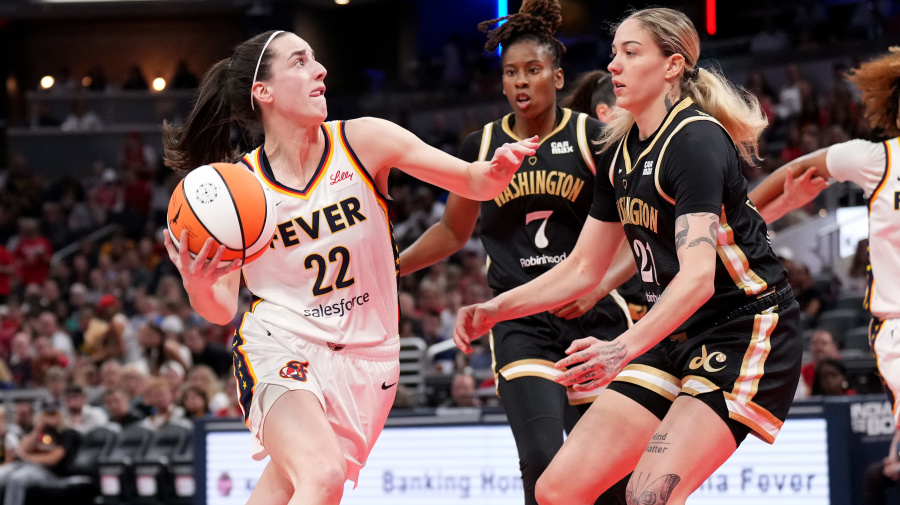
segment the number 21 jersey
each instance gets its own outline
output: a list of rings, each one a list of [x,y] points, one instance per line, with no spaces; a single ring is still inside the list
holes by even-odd
[[[333,344],[376,344],[398,335],[398,253],[392,236],[388,203],[354,153],[344,133],[344,121],[323,123],[322,128],[327,144],[316,172],[303,190],[287,187],[275,179],[262,146],[241,159],[275,195],[277,227],[269,251],[242,269],[245,282],[254,297],[251,313],[265,323],[304,337]]]

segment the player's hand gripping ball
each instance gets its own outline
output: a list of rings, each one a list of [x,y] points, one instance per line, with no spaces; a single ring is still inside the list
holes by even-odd
[[[211,237],[214,241],[209,253],[209,258],[214,255],[220,244],[227,247],[221,261],[241,260],[246,264],[261,256],[268,249],[275,232],[275,206],[270,190],[266,189],[247,167],[226,163],[213,163],[193,169],[176,187],[168,206],[167,226],[174,245],[180,250],[182,230],[187,230],[188,239],[186,244],[192,258],[198,254],[206,240]]]

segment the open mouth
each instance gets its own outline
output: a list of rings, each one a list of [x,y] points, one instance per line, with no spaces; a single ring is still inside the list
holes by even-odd
[[[319,97],[324,96],[326,87],[321,87],[316,89],[312,92],[310,94],[311,97]]]
[[[524,93],[520,93],[516,95],[516,101],[518,105],[522,108],[526,108],[531,102],[531,97]]]

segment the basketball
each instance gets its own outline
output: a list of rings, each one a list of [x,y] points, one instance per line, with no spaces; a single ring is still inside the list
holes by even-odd
[[[207,239],[212,238],[215,242],[209,252],[210,259],[221,244],[227,248],[221,260],[230,261],[241,259],[246,264],[261,256],[268,247],[275,232],[275,206],[270,194],[248,168],[228,163],[214,163],[193,169],[176,187],[170,199],[167,216],[167,226],[175,246],[180,249],[179,241],[184,229],[188,234],[187,246],[193,258],[197,255]]]

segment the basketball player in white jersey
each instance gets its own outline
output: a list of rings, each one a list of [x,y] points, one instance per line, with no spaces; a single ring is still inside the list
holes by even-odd
[[[785,179],[815,168],[817,177],[853,182],[861,187],[869,201],[869,279],[864,305],[873,315],[869,330],[869,339],[875,353],[877,365],[892,401],[895,421],[900,430],[900,283],[900,160],[900,67],[900,47],[892,47],[888,53],[848,72],[848,79],[861,90],[865,116],[873,128],[882,129],[885,134],[894,137],[882,142],[873,142],[857,139],[833,145],[801,157],[778,169],[751,194],[751,199],[759,206],[779,197],[780,187]],[[899,458],[895,452],[888,457]]]
[[[233,343],[235,370],[245,421],[253,434],[254,458],[271,457],[248,502],[254,504],[335,504],[340,502],[345,479],[354,482],[385,422],[394,397],[399,376],[397,257],[388,213],[387,180],[391,166],[470,198],[487,201],[504,190],[525,156],[535,154],[536,138],[498,148],[490,162],[467,163],[426,145],[409,132],[389,122],[372,118],[326,122],[325,69],[315,58],[312,47],[293,33],[279,31],[264,33],[238,46],[231,57],[216,64],[203,79],[194,108],[184,128],[166,127],[166,163],[181,172],[210,162],[240,159],[275,196],[277,229],[269,250],[249,265],[220,266],[221,247],[210,261],[189,259],[187,248],[178,252],[167,235],[166,248],[182,275],[192,306],[201,316],[214,323],[228,324],[236,313],[241,275],[255,298],[251,309],[243,315]],[[254,149],[242,157],[229,143],[229,131],[234,126]],[[208,241],[197,257],[206,259],[213,242]],[[262,138],[253,138],[261,126]]]

